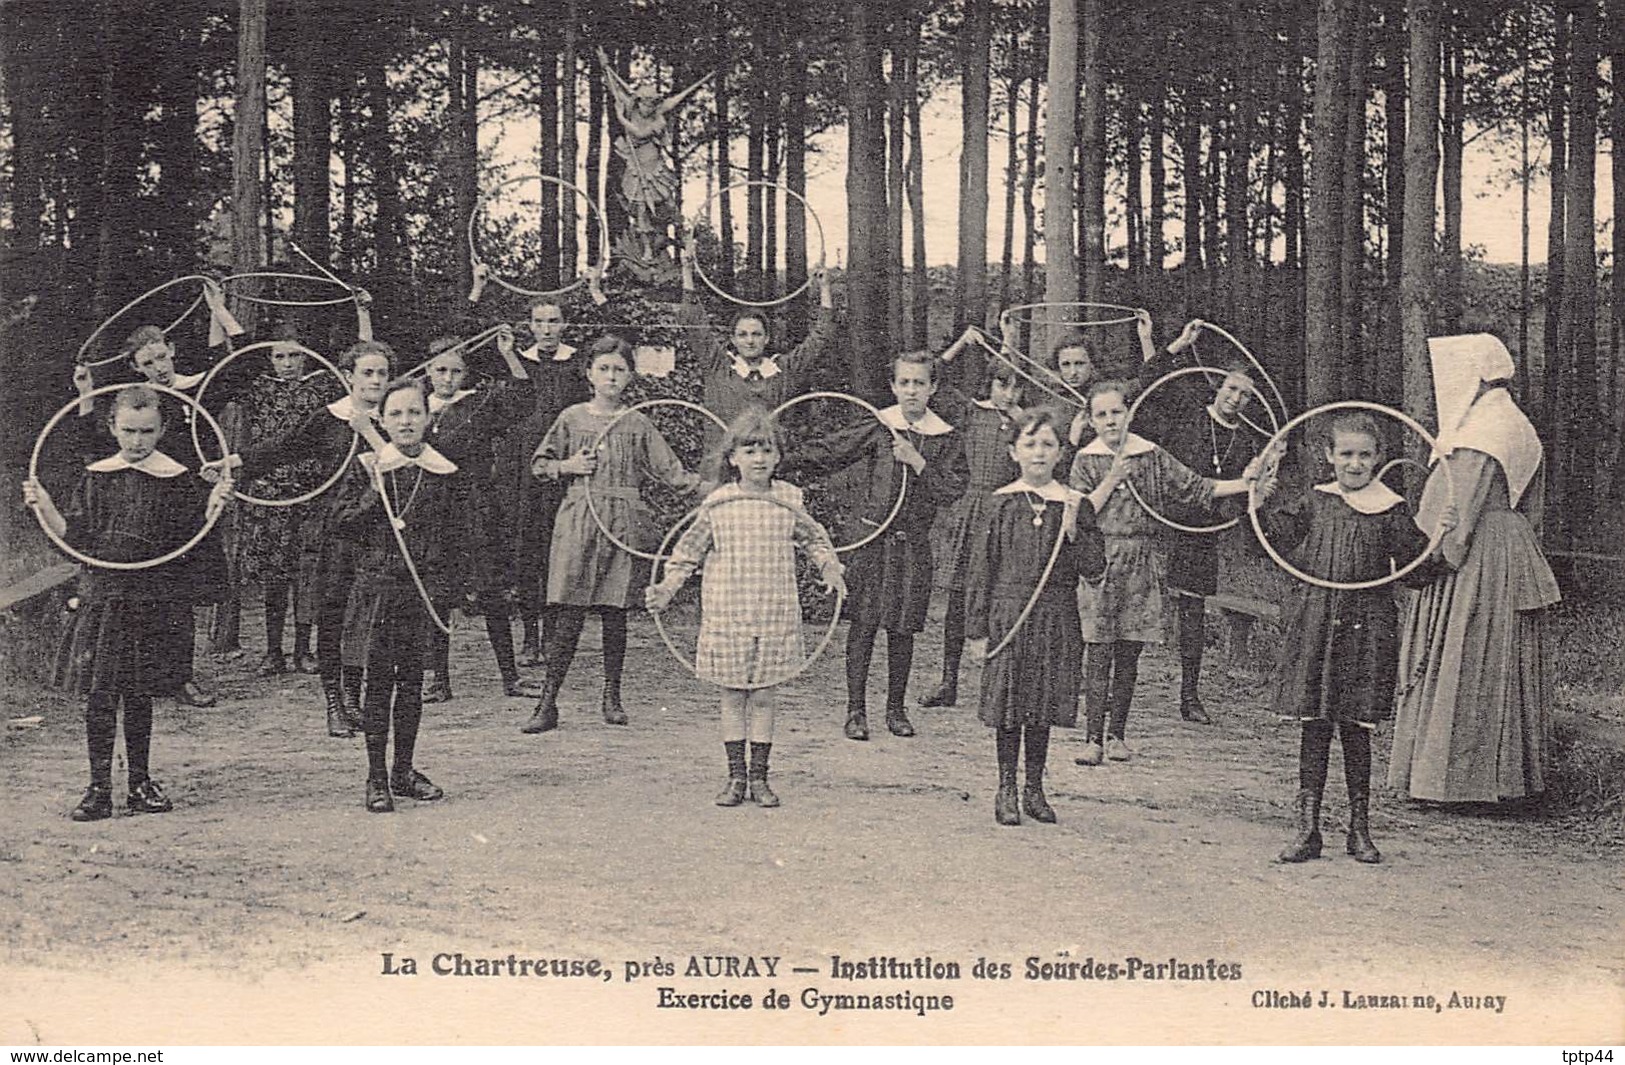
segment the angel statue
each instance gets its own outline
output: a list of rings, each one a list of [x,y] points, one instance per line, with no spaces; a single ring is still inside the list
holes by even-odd
[[[652,274],[655,270],[655,240],[668,221],[669,209],[676,196],[678,176],[674,161],[668,117],[713,76],[709,73],[681,91],[662,99],[655,85],[645,81],[634,87],[619,75],[601,46],[597,51],[623,132],[615,142],[615,150],[625,163],[621,193],[631,223],[636,244],[641,250],[641,263],[622,257],[641,273]]]

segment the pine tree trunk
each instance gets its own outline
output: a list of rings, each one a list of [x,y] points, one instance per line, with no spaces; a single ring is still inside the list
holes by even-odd
[[[721,0],[717,0],[713,14],[714,34],[719,57],[717,70],[713,82],[715,89],[717,169],[719,189],[726,189],[734,180],[731,167],[730,146],[733,130],[730,122],[728,78],[730,63],[728,55],[727,13]],[[717,234],[719,243],[718,282],[723,289],[731,292],[735,274],[735,237],[731,194],[723,194],[718,196],[719,218]]]
[[[578,36],[579,16],[578,0],[569,0],[566,11],[561,62],[559,171],[562,178],[573,185],[579,183],[577,99],[578,69]],[[580,253],[578,232],[584,208],[580,207],[580,198],[573,192],[565,191],[560,202],[560,238],[562,282],[567,284],[575,281]],[[587,211],[589,228],[594,220]]]
[[[1561,460],[1563,436],[1568,422],[1559,415],[1570,392],[1565,354],[1561,341],[1564,275],[1567,187],[1568,50],[1568,0],[1552,0],[1555,28],[1550,64],[1548,131],[1550,140],[1549,171],[1550,204],[1546,261],[1545,309],[1543,338],[1545,398],[1542,434],[1548,445],[1548,469],[1554,469]],[[1555,477],[1547,482],[1554,491],[1547,500],[1554,503],[1561,484]]]
[[[1343,355],[1340,270],[1341,258],[1343,161],[1347,112],[1342,96],[1347,83],[1349,17],[1352,0],[1319,0],[1317,24],[1318,38],[1307,239],[1307,358],[1305,368],[1305,402],[1314,406],[1337,397]]]
[[[847,77],[848,142],[847,151],[848,249],[847,289],[850,332],[850,379],[861,395],[879,395],[883,390],[885,360],[895,348],[887,327],[886,303],[887,281],[885,152],[885,87],[881,68],[882,30],[877,14],[865,0],[848,0],[845,9],[844,57]]]
[[[1403,334],[1401,322],[1400,288],[1403,260],[1405,189],[1406,97],[1404,7],[1403,0],[1391,0],[1384,12],[1383,88],[1385,100],[1384,189],[1387,250],[1384,265],[1384,299],[1383,326],[1370,390],[1380,401],[1392,405],[1398,402],[1403,372]]]
[[[104,62],[100,99],[100,153],[98,166],[100,206],[96,238],[95,304],[99,315],[107,315],[124,301],[123,289],[133,287],[127,275],[135,253],[135,232],[129,218],[130,205],[135,198],[140,142],[140,116],[146,102],[132,96],[131,53],[121,45],[131,29],[126,10],[108,0],[101,0],[96,9],[95,28]]]
[[[1164,233],[1167,211],[1166,193],[1167,184],[1165,144],[1167,103],[1167,84],[1159,71],[1149,104],[1149,138],[1148,149],[1150,188],[1149,213],[1146,235],[1148,264],[1154,277],[1162,272],[1166,253]]]
[[[196,23],[183,10],[165,12],[162,25],[165,58],[158,73],[162,116],[157,133],[159,168],[159,216],[156,223],[160,257],[169,277],[189,272],[198,264],[199,223],[197,197],[199,149],[197,135],[200,80],[195,64],[199,33]],[[27,138],[26,125],[29,120],[13,110],[13,135]],[[18,143],[15,148],[16,174],[22,175],[26,151]],[[27,238],[19,228],[19,243],[27,245]],[[35,240],[39,235],[35,218]]]
[[[1109,31],[1105,24],[1103,0],[1082,0],[1081,46],[1084,87],[1080,151],[1080,171],[1082,182],[1082,202],[1079,206],[1081,242],[1082,301],[1097,303],[1104,299],[1105,245],[1104,193],[1106,174],[1106,152],[1105,69],[1102,55],[1104,34]],[[1047,256],[1053,246],[1046,242]]]
[[[1137,289],[1145,260],[1144,237],[1143,175],[1144,167],[1142,151],[1144,135],[1141,104],[1133,86],[1131,82],[1122,87],[1122,126],[1124,134],[1124,200],[1126,231],[1126,256],[1128,280],[1131,289]]]
[[[997,304],[1000,308],[1009,306],[1013,271],[1016,193],[1019,174],[1019,144],[1018,129],[1020,90],[1021,83],[1019,31],[1012,30],[1010,50],[1012,69],[1006,84],[1007,97],[1006,104],[1007,147],[1004,180],[1004,200],[999,289]]]
[[[607,212],[606,198],[601,187],[601,177],[603,170],[605,107],[603,74],[597,62],[588,62],[587,67],[588,97],[588,117],[584,192],[592,204]],[[596,220],[589,218],[585,227],[585,261],[594,264],[601,264],[606,249],[601,247],[601,229]]]
[[[1447,333],[1457,333],[1464,307],[1462,240],[1464,126],[1465,120],[1463,51],[1461,13],[1451,5],[1444,17],[1444,96],[1442,128],[1442,172],[1443,224],[1440,253],[1442,267],[1440,301],[1441,328]]]
[[[966,324],[983,324],[987,313],[987,248],[989,89],[989,65],[992,7],[991,0],[965,0],[965,22],[960,39],[963,101],[962,114],[962,143],[959,176],[958,268],[955,285],[955,323],[959,328]]]
[[[1359,3],[1349,25],[1347,82],[1344,93],[1347,109],[1342,160],[1340,263],[1339,267],[1341,324],[1340,329],[1345,348],[1338,389],[1342,395],[1363,395],[1369,392],[1366,368],[1367,349],[1364,340],[1363,272],[1366,225],[1364,185],[1367,94],[1366,90],[1369,24]]]
[[[261,167],[265,96],[267,0],[240,0],[233,130],[232,273],[259,271],[263,264],[260,223],[261,207]],[[256,306],[245,300],[236,300],[232,309],[242,326],[253,331]],[[257,286],[250,284],[235,289],[235,293],[252,295]]]
[[[929,345],[929,320],[932,291],[926,248],[924,199],[924,142],[922,129],[919,84],[919,36],[917,31],[910,36],[906,93],[909,137],[908,184],[908,198],[911,229],[911,263],[913,272],[911,318],[908,346],[916,351]]]
[[[1564,517],[1571,530],[1587,529],[1596,507],[1595,490],[1599,443],[1607,431],[1598,400],[1596,324],[1597,316],[1597,290],[1595,212],[1596,135],[1599,106],[1598,62],[1600,30],[1597,0],[1574,0],[1570,110],[1569,166],[1567,175],[1566,242],[1564,265],[1563,348],[1572,365],[1573,401],[1563,409],[1570,420],[1568,477],[1565,486],[1566,508]]]
[[[785,185],[791,192],[806,195],[807,56],[801,35],[793,31],[800,26],[797,4],[789,4],[787,16],[791,21],[792,32],[787,34],[790,45],[786,83],[787,105],[785,112]],[[785,200],[786,283],[788,291],[800,287],[809,275],[808,219],[805,208],[793,194]],[[806,334],[808,326],[807,301],[797,299],[786,306],[785,315],[789,339],[798,343]]]
[[[1400,296],[1404,345],[1403,390],[1404,411],[1425,424],[1434,424],[1430,363],[1426,341],[1432,331],[1435,308],[1435,221],[1439,152],[1440,0],[1408,0],[1409,60],[1409,107],[1405,161],[1406,174],[1403,260]]]
[[[1622,349],[1625,345],[1625,4],[1618,0],[1607,0],[1607,24],[1610,68],[1613,81],[1612,106],[1610,114],[1611,172],[1613,195],[1613,210],[1609,356],[1604,377],[1604,409],[1614,412],[1611,429],[1625,443],[1621,431],[1625,426],[1619,406],[1619,377]],[[1620,489],[1625,489],[1625,471],[1616,460],[1609,499],[1618,500]],[[1527,359],[1520,351],[1520,366]]]
[[[1074,256],[1076,211],[1073,202],[1079,38],[1076,0],[1051,0],[1048,66],[1049,103],[1044,138],[1044,185],[1047,190],[1044,215],[1045,279],[1044,302],[1065,302],[1078,300],[1078,267]],[[1033,336],[1010,338],[1038,357],[1045,357],[1059,330],[1036,330]]]
[[[887,300],[889,329],[895,337],[905,337],[904,270],[904,202],[906,193],[905,128],[907,70],[903,38],[909,31],[906,26],[898,26],[891,47],[891,63],[887,89],[887,176],[888,204],[886,239],[889,264]]]
[[[1031,91],[1028,98],[1026,127],[1028,132],[1021,192],[1023,221],[1022,284],[1021,301],[1031,302],[1038,298],[1035,286],[1036,270],[1035,254],[1037,231],[1037,215],[1035,195],[1037,181],[1039,150],[1042,139],[1039,127],[1039,96],[1043,85],[1038,73],[1039,54],[1036,47],[1033,58],[1034,71],[1031,81]]]
[[[294,240],[319,263],[328,264],[332,256],[329,224],[332,142],[330,89],[323,43],[331,32],[314,0],[301,0],[293,7],[293,60],[290,71],[293,111]],[[467,277],[466,241],[459,241],[462,276]]]
[[[1202,209],[1204,198],[1203,165],[1201,155],[1201,131],[1196,86],[1192,82],[1183,89],[1182,120],[1176,132],[1181,160],[1181,181],[1184,197],[1183,222],[1183,266],[1185,303],[1194,308],[1198,299],[1198,285],[1203,266]]]
[[[559,176],[559,155],[558,54],[553,48],[544,46],[537,58],[537,111],[539,128],[538,149],[538,168],[542,175]],[[559,227],[561,198],[558,185],[539,182],[540,212],[540,256],[537,273],[540,288],[553,289],[561,284]]]

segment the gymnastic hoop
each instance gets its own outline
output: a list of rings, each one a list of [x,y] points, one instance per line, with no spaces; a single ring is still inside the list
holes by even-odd
[[[1035,319],[1029,317],[1028,321],[1040,321],[1049,326],[1103,327],[1120,325],[1138,321],[1141,315],[1147,313],[1144,309],[1115,304],[1080,301],[1054,301],[1012,306],[1000,313],[1000,329],[1002,334],[1009,335],[1010,331],[1005,325],[1018,312],[1044,308],[1061,308],[1072,307],[1098,309],[1102,311],[1119,312],[1116,316],[1105,318],[1060,319],[1047,317]]]
[[[1430,466],[1410,457],[1400,457],[1389,461],[1382,466],[1375,475],[1374,480],[1383,480],[1391,470],[1401,466],[1410,465],[1415,466],[1425,473],[1430,472]]]
[[[697,213],[702,216],[707,215],[710,204],[720,197],[738,189],[756,187],[781,190],[801,203],[805,211],[812,219],[818,233],[819,245],[818,263],[823,263],[827,252],[825,232],[817,213],[803,195],[779,183],[758,179],[735,182],[713,192],[701,205]],[[802,295],[810,288],[814,276],[810,273],[800,286],[782,296],[771,300],[759,301],[748,300],[724,291],[706,274],[697,255],[692,264],[695,275],[716,295],[738,305],[751,308],[771,308],[791,301]]]
[[[1211,526],[1193,526],[1183,524],[1165,516],[1144,500],[1130,478],[1125,475],[1123,482],[1137,503],[1151,516],[1168,527],[1187,534],[1206,534],[1222,532],[1236,526],[1240,520],[1240,514]],[[1132,427],[1134,418],[1145,398],[1162,385],[1184,376],[1199,373],[1224,375],[1224,371],[1198,365],[1173,370],[1159,378],[1138,394],[1129,408],[1125,424],[1125,435]],[[1259,397],[1271,423],[1271,438],[1281,430],[1274,412],[1255,384],[1251,391]]]
[[[1280,416],[1284,418],[1289,416],[1290,410],[1273,378],[1252,352],[1233,335],[1221,327],[1201,319],[1195,319],[1197,326],[1213,331],[1234,346],[1262,376],[1268,385],[1279,407]]]
[[[449,637],[452,630],[450,623],[440,617],[416,567],[403,533],[404,522],[394,511],[389,492],[383,481],[383,473],[377,469],[375,461],[370,471],[381,499],[388,523],[400,550],[404,563],[431,620],[438,630]]]
[[[817,399],[838,399],[848,401],[865,409],[890,432],[895,441],[898,437],[898,431],[885,424],[878,409],[859,397],[834,391],[814,391],[795,397],[773,409],[770,416],[777,421],[784,412],[799,404]],[[902,467],[897,498],[885,519],[872,531],[850,544],[834,547],[837,554],[847,553],[863,547],[884,533],[900,512],[906,498],[909,479],[909,466],[899,463]]]
[[[95,360],[87,360],[85,356],[90,347],[110,325],[137,306],[156,295],[176,285],[191,281],[199,282],[204,286],[218,283],[214,278],[200,274],[179,276],[156,286],[127,303],[99,325],[82,344],[75,357],[75,362],[92,368],[110,364],[123,358],[122,353]],[[166,336],[188,318],[205,300],[205,293],[201,292],[183,313],[162,330]]]
[[[708,510],[740,502],[757,501],[769,502],[790,511],[798,522],[803,520],[822,531],[821,526],[803,509],[772,496],[739,495],[724,500],[703,502],[678,521],[668,532],[659,547],[659,554],[669,559],[668,548],[673,546],[675,534],[685,526],[691,524]],[[831,642],[839,622],[845,599],[844,591],[838,586],[829,624],[822,637],[813,650],[796,669],[784,676],[768,682],[758,682],[741,686],[729,685],[722,686],[736,690],[760,690],[786,683],[800,676],[822,655]],[[671,638],[661,619],[661,611],[650,610],[657,633],[672,655],[691,673],[698,677],[697,662],[685,657]]]
[[[1078,407],[1082,405],[1079,400],[1063,395],[1021,367],[1004,349],[989,342],[986,332],[977,327],[973,327],[971,338],[987,351],[992,358],[1011,369],[1029,383],[1043,392],[1057,402],[1067,406]],[[1011,347],[1007,350],[1031,361],[1028,356]],[[1055,375],[1040,363],[1034,363],[1047,374]],[[1058,383],[1064,387],[1071,388],[1065,382],[1058,379]]]
[[[157,393],[177,398],[195,407],[214,432],[224,454],[230,448],[221,426],[195,398],[171,387],[135,382],[125,382],[95,388],[64,405],[49,419],[36,438],[28,466],[28,479],[38,484],[38,467],[44,443],[51,431],[83,401],[135,387],[146,387]],[[115,562],[93,558],[70,545],[49,526],[38,504],[31,508],[47,537],[61,550],[72,558],[86,565],[111,570],[139,570],[155,567],[176,559],[198,545],[207,535],[219,517],[220,509],[205,508],[205,520],[201,528],[182,545],[154,558],[132,562]]]
[[[241,281],[267,279],[300,281],[343,288],[347,294],[335,298],[303,300],[261,296],[240,292],[232,293],[236,298],[259,305],[289,307],[316,307],[335,306],[355,301],[354,290],[342,282],[331,278],[315,275],[307,275],[278,271],[255,271],[225,276],[220,283],[223,287]]]
[[[1045,588],[1054,568],[1064,541],[1068,537],[1064,509],[1063,519],[1057,531],[1056,539],[1051,549],[1045,566],[1031,595],[1009,630],[1005,634],[985,655],[984,661],[990,661],[1006,648],[1028,618]],[[1075,506],[1080,507],[1084,501],[1081,495]]]
[[[440,357],[449,354],[463,355],[476,349],[493,340],[505,329],[513,329],[508,323],[499,323],[426,358],[418,364],[403,373],[401,377],[412,377],[426,372],[430,364]]]
[[[1427,548],[1414,559],[1386,576],[1365,581],[1334,581],[1317,577],[1298,568],[1286,560],[1269,541],[1258,515],[1257,480],[1248,485],[1248,514],[1260,543],[1273,561],[1288,573],[1304,582],[1323,589],[1352,591],[1382,587],[1401,579],[1413,571],[1431,556],[1445,533],[1441,524],[1430,534]],[[1385,415],[1400,422],[1418,434],[1428,445],[1431,453],[1437,453],[1437,441],[1421,424],[1401,411],[1369,401],[1348,400],[1324,404],[1303,413],[1288,421],[1267,444],[1262,454],[1274,452],[1292,430],[1315,416],[1337,410],[1362,410]],[[1456,486],[1447,461],[1443,466],[1452,505],[1456,500]]]
[[[196,397],[199,403],[217,373],[239,356],[261,349],[281,347],[294,349],[319,362],[324,370],[331,373],[348,392],[349,383],[337,366],[325,357],[311,349],[292,341],[274,340],[256,342],[229,353],[211,368],[200,383]],[[233,493],[235,498],[249,504],[271,508],[296,506],[311,501],[324,493],[340,479],[356,452],[360,437],[352,432],[350,447],[344,460],[330,476],[313,490],[288,499],[268,499],[252,496],[234,488]],[[209,461],[203,453],[194,420],[191,427],[194,449],[201,461]],[[223,455],[229,453],[229,449],[223,449]]]
[[[480,254],[476,244],[476,224],[482,208],[499,191],[512,185],[532,181],[554,185],[561,189],[575,194],[587,203],[589,216],[596,216],[600,232],[601,262],[597,268],[600,275],[607,274],[611,256],[611,240],[609,228],[603,212],[587,193],[573,183],[551,175],[537,174],[519,176],[502,181],[480,195],[470,216],[466,229],[467,240],[475,276],[470,296],[470,302],[477,302],[483,292],[485,281],[491,281],[514,294],[538,298],[551,298],[567,294],[586,282],[586,274],[581,275],[565,286],[549,290],[531,290],[515,284],[492,272]]]
[[[659,406],[674,406],[702,413],[726,433],[727,425],[717,415],[701,405],[677,398],[655,398],[632,405],[615,414],[591,444],[591,451],[597,452],[602,448],[610,433],[622,419],[633,413]],[[620,540],[608,527],[599,513],[593,499],[592,480],[596,475],[596,469],[594,474],[587,478],[586,491],[587,509],[603,535],[616,547],[635,557],[653,562],[665,561],[661,554],[643,551]]]

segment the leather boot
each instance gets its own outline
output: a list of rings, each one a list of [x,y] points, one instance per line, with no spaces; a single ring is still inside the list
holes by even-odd
[[[1297,833],[1294,839],[1278,856],[1278,861],[1285,863],[1297,863],[1321,857],[1322,841],[1319,825],[1322,794],[1307,788],[1300,788],[1297,794]]]
[[[867,741],[870,737],[865,709],[849,709],[849,711],[844,728],[845,737],[852,740]]]
[[[939,685],[921,701],[921,706],[931,708],[955,706],[957,701],[957,676],[951,678],[945,675]]]
[[[995,798],[995,820],[998,825],[1012,826],[1021,824],[1020,801],[1016,785],[1016,775],[1014,767],[1001,766],[999,786]]]
[[[429,671],[423,686],[422,703],[427,704],[446,702],[452,700],[452,694],[448,673],[437,671]]]
[[[1369,792],[1349,790],[1349,823],[1345,851],[1361,863],[1376,864],[1381,862],[1382,856],[1370,837],[1369,814]]]
[[[361,699],[364,676],[364,671],[359,668],[342,668],[339,685],[340,703],[340,717],[344,724],[355,733],[363,730],[363,718]]]
[[[601,711],[603,719],[607,724],[613,725],[624,726],[630,722],[621,702],[620,684],[618,680],[605,680],[601,702]]]
[[[327,721],[327,732],[330,737],[349,738],[355,734],[352,728],[347,724],[342,710],[340,685],[337,679],[323,678],[322,685]]]
[[[913,737],[917,734],[902,706],[887,708],[886,717],[887,729],[895,736],[903,738]]]
[[[558,693],[561,686],[560,680],[549,674],[544,683],[543,692],[529,720],[519,730],[526,734],[538,734],[556,729],[559,721],[557,702]]]

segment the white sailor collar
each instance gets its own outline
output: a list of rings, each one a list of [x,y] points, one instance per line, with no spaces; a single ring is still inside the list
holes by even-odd
[[[977,398],[973,398],[971,402],[980,408],[998,413],[1008,418],[1012,416],[1012,413],[1009,409],[997,406],[989,399]]]
[[[578,349],[565,343],[561,342],[548,361],[561,362],[570,360]],[[535,344],[520,352],[521,357],[535,363],[542,363],[539,344]]]
[[[1122,449],[1125,457],[1133,457],[1154,451],[1158,445],[1130,431]],[[1091,442],[1080,449],[1080,454],[1111,456],[1115,454],[1106,444],[1103,438],[1097,435]]]
[[[459,467],[427,443],[417,456],[408,456],[392,443],[388,443],[380,452],[364,454],[360,460],[378,473],[387,473],[408,466],[415,466],[428,472],[444,475],[456,472]]]
[[[731,357],[731,367],[734,373],[742,379],[748,379],[753,372],[757,373],[762,380],[769,380],[783,371],[777,362],[777,356],[763,356],[754,367],[735,352]]]
[[[1037,496],[1049,502],[1074,503],[1082,499],[1082,493],[1054,479],[1040,487],[1032,485],[1023,480],[1019,480],[995,490],[993,495],[1010,495],[1021,493]]]
[[[1352,492],[1344,491],[1335,480],[1314,486],[1314,490],[1330,495],[1338,496],[1353,509],[1360,513],[1370,515],[1383,513],[1404,502],[1404,498],[1375,478],[1362,488]]]
[[[348,422],[354,411],[354,401],[352,395],[347,394],[339,399],[326,405],[326,409],[337,419]],[[376,411],[371,411],[371,415],[376,420],[378,416]]]
[[[429,414],[433,416],[438,414],[446,408],[474,394],[476,390],[472,389],[463,389],[458,391],[449,399],[443,399],[436,394],[430,393],[428,400]]]
[[[205,373],[198,373],[194,374],[178,374],[174,376],[171,382],[167,387],[177,391],[187,391],[196,387],[204,379]]]
[[[135,469],[152,476],[162,478],[171,478],[187,472],[186,467],[163,453],[155,450],[139,461],[132,463],[119,453],[91,463],[85,467],[87,471],[100,473],[115,472],[125,469]]]
[[[892,430],[917,432],[925,436],[939,436],[953,431],[954,427],[928,408],[920,419],[912,423],[907,422],[899,403],[880,411],[879,420]]]

